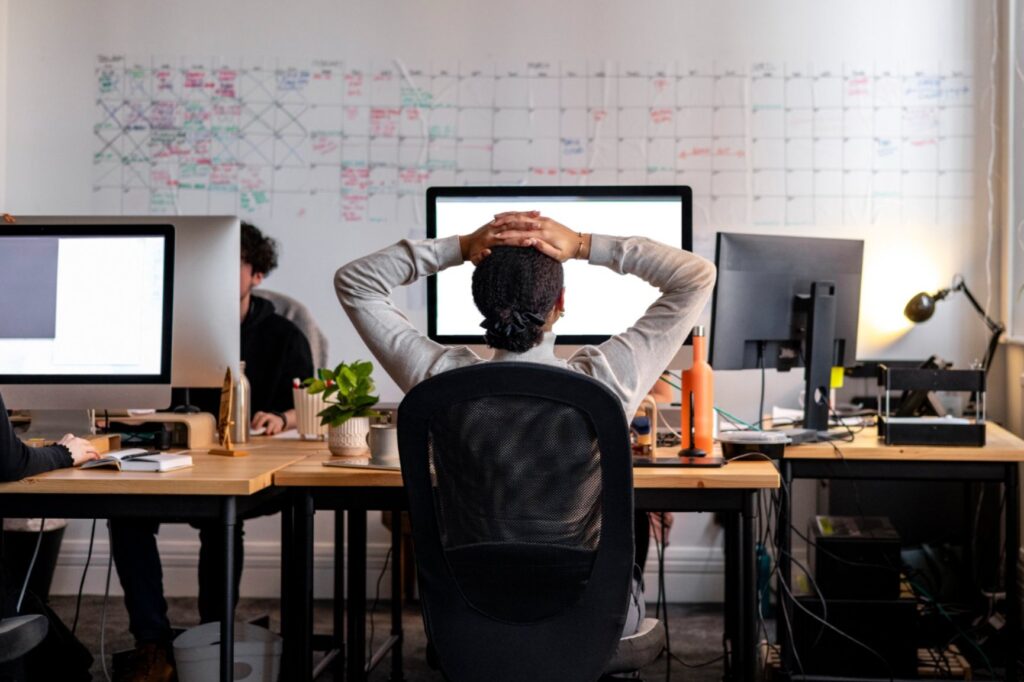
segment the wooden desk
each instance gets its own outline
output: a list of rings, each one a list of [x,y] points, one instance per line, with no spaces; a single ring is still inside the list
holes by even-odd
[[[221,622],[221,655],[220,680],[233,680],[234,528],[239,518],[265,511],[272,503],[283,501],[283,492],[273,487],[273,475],[277,471],[304,458],[311,450],[303,451],[299,448],[281,448],[276,440],[263,443],[254,443],[249,458],[224,458],[194,451],[192,468],[161,473],[121,472],[110,469],[61,469],[15,482],[0,484],[0,517],[147,518],[165,521],[218,521],[223,527],[225,554],[224,610]],[[290,514],[281,523],[285,532],[289,532]]]
[[[1019,466],[1024,460],[1024,441],[990,421],[986,430],[986,445],[982,447],[916,446],[887,446],[878,438],[875,428],[866,429],[855,435],[853,442],[817,443],[788,447],[781,468],[783,487],[778,523],[779,581],[785,585],[791,585],[791,482],[797,478],[821,479],[992,482],[1002,483],[1005,491],[1005,525],[1006,541],[1005,562],[1007,617],[1007,661],[1006,680],[1017,680],[1016,659],[1020,637],[1020,603],[1017,570],[1020,545]],[[790,670],[793,658],[790,632],[785,619],[778,619],[778,637],[784,670]]]
[[[345,652],[366,651],[365,631],[367,510],[401,511],[407,505],[400,472],[324,467],[330,455],[321,451],[274,473],[274,485],[295,490],[294,546],[282,548],[296,563],[291,581],[301,598],[286,616],[285,644],[289,666],[284,675],[290,679],[307,680],[314,676],[311,668],[313,515],[316,508],[347,512],[348,551],[346,563],[339,554],[345,543],[345,527],[335,523],[335,642],[341,643],[340,595],[345,593],[348,615]],[[634,468],[635,502],[637,509],[672,511],[711,511],[727,513],[726,540],[727,631],[734,642],[732,668],[737,679],[752,680],[756,678],[756,588],[753,528],[758,490],[780,488],[780,475],[773,464],[766,461],[737,461],[718,468]],[[392,654],[392,679],[402,679],[400,571],[392,570],[392,628],[390,638],[366,666],[361,654],[347,657],[345,679],[351,682],[363,680],[389,649]],[[392,527],[392,566],[400,565],[400,523]],[[343,580],[345,563],[348,570],[347,590]],[[334,674],[340,679],[340,665]]]

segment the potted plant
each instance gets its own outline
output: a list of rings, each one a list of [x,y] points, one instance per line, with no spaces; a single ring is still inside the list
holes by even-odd
[[[321,425],[328,425],[328,447],[332,454],[340,456],[363,455],[368,449],[367,438],[370,428],[369,418],[379,414],[371,408],[379,401],[379,397],[371,394],[376,390],[372,376],[373,364],[368,361],[356,361],[352,363],[342,363],[332,370],[327,368],[319,369],[316,377],[308,379],[303,383],[309,394],[321,394],[327,407],[320,412]]]

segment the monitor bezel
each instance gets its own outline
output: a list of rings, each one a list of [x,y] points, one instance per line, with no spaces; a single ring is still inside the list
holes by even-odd
[[[44,374],[0,374],[0,385],[81,385],[85,384],[104,385],[170,385],[172,344],[175,240],[174,226],[169,224],[147,225],[109,225],[93,224],[80,226],[68,225],[15,225],[0,227],[0,240],[11,237],[163,237],[165,246],[164,253],[164,301],[162,315],[162,329],[160,371],[156,374],[129,374],[121,375],[99,374],[72,374],[66,375]],[[116,301],[99,301],[97,305],[96,324],[116,324],[116,320],[106,319],[104,311],[116,311]]]
[[[542,198],[563,196],[590,197],[678,197],[682,203],[681,241],[683,250],[692,252],[693,226],[692,190],[689,186],[677,185],[654,185],[624,186],[530,186],[526,187],[490,186],[429,187],[426,192],[426,219],[427,237],[432,239],[437,237],[436,214],[436,203],[439,198],[455,198],[476,197],[480,198],[523,197],[535,197]],[[437,290],[436,275],[431,275],[427,280],[427,319],[428,337],[436,342],[448,345],[453,344],[486,345],[483,335],[443,335],[437,333]],[[556,335],[556,345],[592,345],[601,343],[609,339],[611,335]]]

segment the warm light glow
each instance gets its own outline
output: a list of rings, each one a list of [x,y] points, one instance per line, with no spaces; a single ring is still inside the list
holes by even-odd
[[[858,356],[871,357],[902,336],[915,325],[904,316],[903,311],[908,301],[920,291],[932,293],[949,284],[951,277],[943,271],[948,249],[940,241],[908,240],[890,237],[887,241],[871,240],[866,244],[861,296]]]

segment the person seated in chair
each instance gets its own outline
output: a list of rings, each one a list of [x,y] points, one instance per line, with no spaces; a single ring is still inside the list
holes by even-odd
[[[90,441],[69,433],[53,444],[40,447],[29,447],[16,436],[3,399],[0,395],[0,482],[10,482],[61,468],[77,466],[100,457],[96,448]],[[56,674],[67,675],[77,665],[81,667],[83,658],[89,659],[88,652],[75,640],[73,652],[67,650],[68,642],[64,637],[70,637],[73,641],[73,636],[53,620],[57,627],[51,626],[40,648],[41,656],[26,655],[24,659],[6,660],[9,650],[23,648],[21,627],[5,628],[0,639],[0,680],[42,679]],[[0,602],[2,606],[2,617],[6,619],[17,615],[17,605],[20,598],[20,585],[8,583],[5,567],[0,566]],[[46,607],[31,596],[27,596],[27,600],[22,606],[22,613],[41,613],[49,618],[57,619]],[[51,654],[65,646],[65,660],[54,660]],[[89,668],[87,659],[83,667]]]
[[[473,299],[484,318],[485,341],[494,351],[493,360],[540,363],[580,372],[604,383],[621,401],[625,415],[632,415],[689,334],[712,291],[715,280],[715,266],[700,256],[641,237],[616,237],[578,232],[536,212],[503,212],[471,234],[434,240],[404,240],[341,267],[335,275],[336,293],[352,323],[379,363],[404,392],[435,374],[486,361],[467,347],[450,347],[435,342],[416,329],[391,299],[393,288],[471,261],[476,267],[472,280]],[[639,277],[661,290],[661,295],[629,329],[596,346],[585,346],[566,360],[555,356],[553,326],[566,312],[562,262],[577,258],[616,272]],[[634,594],[624,632],[631,635],[642,619],[642,595]]]

